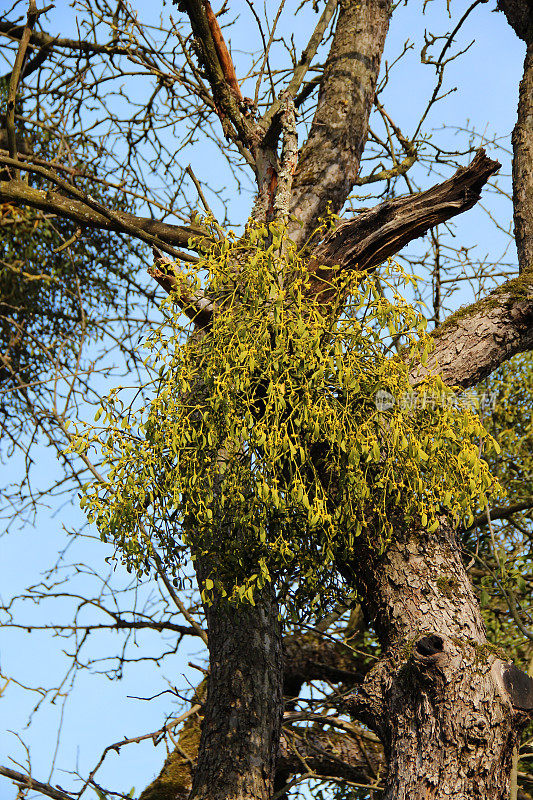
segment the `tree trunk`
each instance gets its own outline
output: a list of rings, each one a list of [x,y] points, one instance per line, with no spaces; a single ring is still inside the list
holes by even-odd
[[[520,671],[500,658],[487,640],[479,607],[462,562],[454,532],[444,520],[438,532],[412,531],[403,535],[380,557],[364,544],[358,553],[358,562],[353,571],[359,590],[364,592],[367,613],[372,619],[386,655],[369,673],[360,692],[350,698],[351,710],[376,730],[384,745],[389,766],[384,797],[388,800],[499,800],[507,799],[511,756],[517,733],[528,718],[524,711],[531,708],[533,697],[530,680]]]
[[[319,219],[329,207],[333,213],[339,213],[354,185],[359,169],[360,159],[368,136],[368,120],[374,100],[381,59],[388,29],[391,10],[391,0],[341,0],[336,28],[321,82],[317,106],[307,141],[302,146],[294,179],[291,214],[296,220],[288,227],[291,238],[301,246],[315,230]]]
[[[283,672],[281,626],[278,607],[273,594],[267,587],[257,599],[257,606],[242,605],[236,607],[217,602],[206,608],[210,662],[207,696],[198,755],[191,796],[195,800],[266,800],[272,796],[276,755],[278,750],[283,710]]]
[[[533,22],[527,34],[523,76],[521,81],[518,108],[518,118],[512,135],[513,153],[513,195],[515,234],[520,272],[533,271],[533,104]]]

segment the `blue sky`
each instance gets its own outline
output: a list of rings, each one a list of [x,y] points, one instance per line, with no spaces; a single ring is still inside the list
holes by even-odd
[[[158,729],[173,708],[169,693],[149,702],[130,698],[151,696],[168,689],[169,683],[182,690],[198,682],[199,673],[186,664],[189,660],[202,664],[201,648],[192,643],[187,654],[168,657],[160,667],[151,661],[128,666],[123,680],[112,682],[85,669],[77,678],[76,686],[65,708],[57,765],[51,781],[67,788],[73,783],[62,771],[77,768],[84,774],[96,763],[105,744]],[[464,138],[452,128],[475,127],[481,143],[498,135],[509,149],[509,136],[514,124],[524,49],[500,13],[493,13],[494,2],[477,6],[458,39],[462,46],[476,40],[469,51],[449,66],[446,86],[457,89],[433,109],[429,122],[437,142],[452,149]],[[420,64],[420,48],[425,28],[440,34],[450,29],[445,0],[432,0],[422,16],[422,3],[414,0],[395,11],[384,57],[391,62],[401,51],[407,38],[416,42],[394,74],[384,96],[385,107],[408,136],[433,89],[433,69]],[[40,575],[68,540],[65,530],[77,530],[84,520],[74,497],[74,504],[41,512],[34,527],[15,529],[1,539],[2,599],[40,580]],[[61,714],[61,702],[43,702],[30,727],[24,727],[35,698],[11,683],[0,698],[0,714],[5,730],[16,731],[31,750],[33,775],[47,781],[56,744],[57,725]],[[65,642],[44,633],[3,630],[0,642],[0,664],[4,674],[13,674],[22,683],[53,685],[68,663],[62,652]],[[140,792],[160,767],[165,754],[164,745],[155,748],[150,741],[125,747],[119,757],[112,752],[100,774],[102,784],[128,792],[133,786]],[[496,232],[481,209],[474,209],[457,222],[457,237],[487,253],[499,253],[505,245],[505,236]],[[214,159],[213,148],[198,146],[187,155],[199,175],[231,190],[231,179],[222,160]],[[244,1],[231,5],[241,12],[239,24],[230,30],[232,47],[239,74],[239,51],[250,50],[250,40],[256,41],[256,30]],[[95,541],[83,540],[73,545],[68,558],[101,565],[111,549]],[[25,610],[24,623],[39,624],[61,617],[67,622],[69,609],[60,600],[52,607],[33,607]],[[25,750],[13,733],[0,733],[0,763],[11,766],[10,757],[25,763]],[[50,31],[73,36],[72,9],[60,0],[50,15]],[[280,22],[280,31],[294,33],[300,49],[308,34],[306,26],[313,17],[295,18],[289,5]],[[252,197],[246,193],[232,199],[231,217],[237,222],[245,221]],[[151,632],[139,634],[139,654],[157,652],[161,635]],[[58,468],[54,455],[41,449],[39,469],[44,482]],[[110,651],[117,645],[113,634],[95,635],[94,654]],[[141,21],[149,21],[158,4],[147,0],[133,0]],[[512,209],[508,200],[489,199],[505,225],[509,225]],[[11,800],[17,793],[7,780],[0,779],[0,800]],[[80,574],[69,583],[69,589],[82,592],[91,580]],[[501,183],[509,185],[510,158],[499,152],[503,165]],[[460,0],[452,0],[451,7],[455,21],[470,4]],[[421,167],[415,174],[421,187],[437,181],[437,177],[426,178]],[[15,459],[10,468],[13,475],[21,466]],[[127,583],[128,576],[119,573],[119,582]],[[507,260],[516,260],[516,253],[511,249]],[[268,2],[266,9],[275,11],[276,4]],[[127,89],[135,96],[134,83]]]

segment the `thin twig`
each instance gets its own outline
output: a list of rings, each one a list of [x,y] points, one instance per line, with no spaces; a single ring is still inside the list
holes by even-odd
[[[189,176],[193,182],[201,202],[204,208],[209,215],[214,219],[216,218],[210,207],[205,197],[199,181],[195,175],[190,164],[189,164],[185,171]]]

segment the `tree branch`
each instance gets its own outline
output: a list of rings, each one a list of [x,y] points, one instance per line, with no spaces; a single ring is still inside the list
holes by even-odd
[[[483,150],[479,150],[470,165],[460,168],[451,178],[423,192],[413,195],[402,196],[383,203],[349,220],[342,221],[320,242],[311,255],[309,270],[313,275],[310,285],[310,292],[321,297],[322,302],[329,300],[333,291],[331,281],[341,272],[356,270],[360,272],[371,270],[395,254],[411,241],[423,235],[431,228],[471,208],[478,202],[482,188],[490,177],[501,165],[487,157]]]
[[[38,17],[40,12],[37,11],[35,0],[29,0],[29,6],[27,16],[27,20],[22,33],[13,69],[11,73],[8,91],[7,103],[6,126],[8,148],[11,158],[15,158],[17,151],[15,128],[15,105],[18,87],[23,64],[32,30]]]
[[[147,271],[164,289],[167,293],[172,295],[176,302],[189,319],[200,327],[207,327],[211,322],[216,305],[200,291],[191,286],[186,276],[178,270],[175,264],[154,247],[154,266]]]
[[[322,41],[325,32],[338,6],[338,0],[328,0],[325,8],[314,31],[295,68],[292,77],[286,90],[280,97],[275,100],[260,120],[260,123],[266,134],[267,134],[272,123],[279,114],[283,100],[282,95],[285,94],[294,98],[300,87]]]
[[[173,0],[178,6],[179,10],[187,13],[199,52],[199,57],[207,75],[217,110],[224,132],[227,137],[239,142],[246,148],[253,149],[259,138],[259,128],[244,112],[240,105],[242,96],[237,81],[234,67],[217,21],[207,0]],[[232,123],[234,130],[228,124],[228,120]]]
[[[349,645],[336,641],[327,641],[323,636],[310,634],[299,634],[295,636],[285,636],[283,641],[285,684],[291,696],[295,696],[297,692],[291,690],[292,685],[298,685],[315,680],[328,680],[334,682],[340,682],[346,685],[353,685],[362,681],[368,668],[363,659],[358,658]]]
[[[309,283],[309,292],[326,304],[333,295],[332,280],[342,271],[369,271],[397,252],[410,241],[424,234],[431,228],[473,207],[478,200],[483,186],[500,165],[480,150],[469,166],[461,168],[448,180],[416,195],[409,195],[386,202],[350,220],[340,222],[316,247],[310,260],[309,269],[313,277]],[[489,374],[504,361],[516,354],[533,348],[533,272],[527,272],[499,287],[482,300],[458,311],[432,333],[436,345],[425,367],[419,365],[411,371],[412,384],[420,382],[429,371],[438,371],[445,383],[465,389],[473,386]]]
[[[78,40],[66,38],[54,37],[42,31],[32,31],[29,40],[29,45],[49,49],[57,48],[66,49],[75,51],[72,57],[78,57],[80,53],[88,54],[95,53],[105,53],[111,55],[119,55],[131,53],[131,48],[118,46],[114,42],[104,45],[83,40]],[[20,40],[24,32],[25,26],[17,25],[5,20],[0,20],[0,34],[4,35],[15,40]]]
[[[213,41],[222,70],[226,80],[238,101],[243,101],[243,97],[237,79],[235,69],[216,16],[213,11],[209,0],[204,0],[205,11],[208,24],[213,40]]]
[[[312,771],[314,777],[325,780],[329,777],[364,784],[373,783],[377,774],[383,769],[384,760],[382,747],[373,736],[362,730],[353,734],[336,731],[325,731],[315,727],[310,729],[294,728],[284,728],[281,739],[277,763],[277,773],[300,774],[307,768]],[[328,721],[323,716],[322,721]]]
[[[505,361],[518,353],[533,349],[533,275],[527,274],[506,282],[483,299],[458,311],[433,332],[435,348],[429,357],[426,367],[419,366],[412,371],[410,379],[413,384],[418,383],[429,371],[438,373],[448,385],[465,389],[475,385]]]
[[[0,202],[11,202],[15,204],[23,204],[73,220],[82,227],[96,228],[120,233],[131,232],[136,229],[140,238],[144,239],[146,235],[157,238],[160,247],[165,244],[189,247],[190,238],[209,237],[209,233],[199,226],[177,226],[120,211],[114,211],[114,219],[110,219],[82,202],[55,192],[38,190],[20,181],[0,181]],[[190,254],[180,252],[178,257],[186,261],[196,261]],[[21,163],[21,167],[26,165]]]
[[[47,783],[43,783],[34,779],[30,776],[16,771],[6,767],[0,766],[0,774],[12,780],[19,785],[20,789],[32,790],[36,791],[55,800],[74,800],[74,796],[68,794],[61,790],[54,787]]]
[[[514,514],[533,509],[533,497],[510,505],[506,507],[499,507],[491,508],[481,514],[475,518],[471,525],[464,530],[469,531],[475,528],[487,525],[496,520],[507,519]]]

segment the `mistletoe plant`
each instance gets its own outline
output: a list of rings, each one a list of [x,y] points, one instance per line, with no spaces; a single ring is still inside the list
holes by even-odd
[[[482,456],[484,447],[497,447],[472,409],[456,407],[452,391],[431,375],[417,388],[439,402],[407,404],[401,401],[414,395],[408,374],[413,361],[425,361],[432,345],[423,318],[394,288],[413,280],[392,264],[383,269],[380,280],[361,274],[356,284],[336,284],[337,312],[309,300],[308,275],[303,258],[278,225],[248,227],[245,237],[226,236],[205,250],[192,278],[206,282],[217,309],[209,327],[191,332],[169,300],[166,320],[149,338],[150,361],[159,368],[156,394],[147,408],[125,407],[117,389],[106,399],[95,420],[103,414],[104,427],[79,433],[70,446],[80,452],[97,445],[108,468],[106,480],[87,484],[82,502],[106,541],[114,542],[128,568],[146,571],[152,543],[156,544],[167,566],[176,571],[188,553],[213,567],[204,577],[203,600],[209,602],[215,594],[254,604],[254,592],[273,580],[284,587],[285,601],[301,606],[330,600],[339,584],[339,566],[355,554],[360,536],[370,537],[381,552],[394,536],[394,509],[401,509],[404,519],[436,530],[439,515],[448,514],[457,524],[472,517],[498,487]],[[375,402],[380,397],[392,398],[388,403]]]

